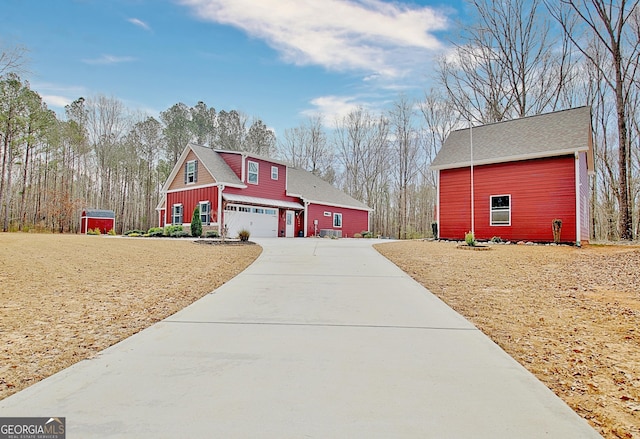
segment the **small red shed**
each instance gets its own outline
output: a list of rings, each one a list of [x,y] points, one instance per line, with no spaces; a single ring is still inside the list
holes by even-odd
[[[115,212],[111,210],[91,209],[83,209],[81,216],[81,234],[87,234],[88,230],[99,229],[102,234],[106,234],[111,230],[115,230]]]
[[[454,131],[448,137],[431,165],[431,169],[437,172],[437,206],[436,210],[439,238],[462,240],[467,232],[473,231],[477,239],[488,240],[494,237],[512,241],[553,242],[554,238],[552,223],[556,218],[562,221],[560,241],[579,243],[589,241],[589,174],[594,173],[590,107],[581,107]]]

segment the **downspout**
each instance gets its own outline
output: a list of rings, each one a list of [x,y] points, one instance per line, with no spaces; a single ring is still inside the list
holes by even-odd
[[[440,171],[439,168],[436,172],[436,216],[435,220],[437,225],[437,236],[434,236],[435,239],[440,239],[440,227],[441,229],[440,220]]]
[[[245,183],[246,171],[246,163],[247,155],[245,154],[241,154],[241,179],[242,183]]]
[[[308,210],[309,202],[305,201],[304,202],[304,237],[308,237]]]
[[[581,204],[580,200],[581,196],[580,187],[580,160],[579,153],[577,150],[574,155],[575,155],[575,199],[576,207],[575,205],[576,225],[576,241],[575,239],[576,246],[581,247]]]
[[[219,184],[218,187],[218,216],[217,214],[218,222],[218,233],[222,236],[223,229],[224,223],[224,219],[222,215],[223,211],[222,206],[222,193],[225,188],[224,184]]]

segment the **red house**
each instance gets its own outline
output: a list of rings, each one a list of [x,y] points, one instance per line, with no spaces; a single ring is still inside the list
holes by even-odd
[[[477,239],[488,240],[495,236],[512,241],[552,242],[554,238],[552,224],[554,219],[562,220],[560,241],[580,244],[589,240],[589,175],[594,171],[590,107],[572,109],[454,131],[448,137],[431,165],[431,169],[437,171],[438,180],[436,217],[440,239],[464,240],[466,232],[473,231]]]
[[[102,234],[105,234],[112,230],[115,230],[115,212],[111,210],[89,209],[84,209],[81,214],[81,219],[80,230],[82,234],[86,234],[90,230],[99,229]]]
[[[241,229],[248,229],[253,237],[282,237],[330,235],[348,237],[369,229],[369,213],[371,209],[309,172],[291,167],[280,161],[243,152],[217,150],[189,143],[182,153],[161,191],[163,196],[158,208],[160,226],[178,224],[189,227],[195,206],[199,206],[204,230],[226,230],[229,237],[235,237]]]

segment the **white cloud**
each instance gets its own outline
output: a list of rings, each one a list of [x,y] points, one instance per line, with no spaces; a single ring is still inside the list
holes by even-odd
[[[430,7],[385,2],[380,0],[210,0],[179,0],[182,4],[190,7],[200,19],[241,28],[251,36],[263,39],[272,47],[279,51],[286,61],[300,65],[321,65],[328,69],[340,71],[355,70],[391,78],[402,76],[413,62],[423,62],[428,55],[442,46],[433,33],[445,29],[449,23],[445,15]]]
[[[41,95],[43,101],[50,107],[63,108],[75,100],[64,96],[45,94]]]
[[[145,30],[150,31],[151,29],[149,25],[145,22],[137,18],[130,18],[126,20],[134,25],[139,27]]]
[[[318,116],[322,117],[324,126],[331,126],[338,120],[340,120],[359,107],[367,107],[367,104],[358,101],[356,97],[348,96],[337,96],[329,95],[315,98],[311,100],[312,109],[309,109],[302,112],[303,116]]]
[[[101,65],[106,65],[122,63],[135,61],[135,57],[125,56],[116,56],[104,54],[98,58],[92,59],[84,59],[83,62],[88,64]]]
[[[56,84],[48,82],[40,82],[36,81],[31,83],[32,89],[37,91],[48,107],[62,109],[67,105],[71,103],[76,99],[87,94],[87,90],[81,86]]]

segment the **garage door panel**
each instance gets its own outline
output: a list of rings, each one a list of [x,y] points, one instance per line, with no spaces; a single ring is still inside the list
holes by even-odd
[[[249,230],[251,237],[278,237],[278,219],[277,210],[269,209],[276,212],[274,214],[236,211],[226,210],[224,213],[229,236],[234,238],[238,236],[238,232],[243,229]],[[258,209],[264,212],[266,208],[257,206],[249,206],[255,209]]]

